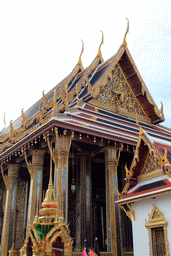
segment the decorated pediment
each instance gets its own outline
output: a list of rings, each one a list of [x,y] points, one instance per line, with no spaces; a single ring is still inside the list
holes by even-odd
[[[156,226],[167,226],[168,223],[167,222],[165,219],[164,214],[163,216],[163,212],[162,214],[159,209],[152,203],[153,207],[153,208],[150,215],[149,214],[149,218],[148,223],[146,220],[146,225],[144,225],[148,228],[152,228]]]
[[[146,115],[131,88],[125,78],[123,74],[119,65],[115,66],[115,67],[111,73],[111,75],[105,85],[100,86],[99,94],[90,102],[96,105],[117,113],[132,117],[138,116],[139,120],[149,121]]]
[[[152,154],[149,152],[147,156],[146,161],[143,168],[141,172],[141,174],[145,174],[150,173],[154,171],[156,171],[161,168],[161,167],[158,162],[155,158],[154,154]]]

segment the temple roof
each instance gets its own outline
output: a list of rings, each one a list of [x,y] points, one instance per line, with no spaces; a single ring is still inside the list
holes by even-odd
[[[158,109],[142,79],[138,70],[132,58],[125,41],[124,41],[114,56],[104,62],[100,50],[101,42],[98,53],[93,61],[88,68],[84,69],[81,62],[81,56],[83,49],[80,55],[79,61],[70,74],[45,95],[43,90],[43,97],[30,108],[26,111],[22,112],[21,116],[0,133],[0,158],[2,161],[3,152],[20,141],[27,138],[31,134],[42,130],[53,122],[60,126],[61,125],[79,130],[85,130],[90,133],[98,135],[102,134],[107,137],[119,138],[119,140],[127,140],[134,145],[136,144],[138,133],[134,118],[136,111],[139,111],[138,120],[142,122],[143,127],[149,134],[154,132],[154,136],[159,138],[163,137],[170,142],[170,131],[155,124],[162,122],[164,119],[163,111]],[[107,99],[104,105],[99,100],[99,95],[105,90],[109,90],[109,94],[114,93],[118,101],[122,99],[119,108],[116,102],[109,105]],[[111,88],[105,89],[110,80],[115,78],[111,77],[114,75],[122,76],[122,81],[125,87],[121,88],[121,93],[117,88],[114,92]],[[126,87],[130,95],[127,101],[123,100]],[[133,97],[134,105],[123,107],[123,102],[129,102],[125,104],[131,105],[130,100]],[[106,91],[102,98],[107,96]],[[112,94],[109,99],[112,101]]]
[[[166,191],[171,189],[171,182],[170,178],[171,174],[171,142],[162,136],[160,138],[151,133],[151,134],[143,129],[141,125],[138,122],[139,130],[139,136],[136,148],[131,166],[129,169],[126,166],[126,183],[124,188],[121,194],[120,193],[121,203],[119,200],[118,203],[120,204],[127,201],[127,198],[134,197],[138,196],[138,199],[147,193],[152,193],[156,190],[162,190],[166,188]],[[164,180],[165,181],[157,182],[155,177],[160,180]],[[169,183],[167,180],[165,179],[169,179]]]
[[[150,180],[138,183],[136,186],[131,189],[130,190],[127,195],[122,198],[121,200],[117,201],[118,206],[119,205],[122,205],[138,201],[149,198],[153,198],[160,195],[171,193],[171,178],[167,175],[161,175],[161,176],[151,179]]]

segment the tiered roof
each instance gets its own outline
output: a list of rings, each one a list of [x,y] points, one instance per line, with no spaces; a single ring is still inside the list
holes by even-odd
[[[154,136],[159,138],[163,137],[170,142],[170,131],[155,124],[162,122],[164,119],[163,111],[158,109],[142,79],[128,49],[126,42],[126,36],[128,32],[128,27],[123,42],[116,54],[104,63],[101,52],[101,46],[103,42],[103,34],[101,43],[99,47],[98,53],[92,63],[87,69],[83,69],[81,58],[83,51],[83,47],[78,62],[69,76],[68,76],[45,95],[43,90],[43,97],[29,109],[24,114],[23,109],[21,116],[0,133],[0,160],[3,161],[6,157],[34,139],[41,135],[48,129],[54,126],[62,127],[68,129],[72,129],[75,131],[83,132],[97,136],[122,142],[126,141],[135,146],[138,136],[138,130],[136,126],[135,119],[136,112],[138,112],[138,119],[141,123],[142,127],[150,134],[154,134]],[[117,88],[111,88],[110,81],[117,84]],[[113,103],[114,94],[117,101]],[[118,82],[121,77],[122,83]],[[116,104],[120,101],[120,105]]]

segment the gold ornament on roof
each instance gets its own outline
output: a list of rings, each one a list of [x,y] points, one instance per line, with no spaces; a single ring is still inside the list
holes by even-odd
[[[163,105],[163,104],[164,103],[160,102],[161,103],[161,107],[159,111],[160,114],[162,118],[164,118]]]
[[[6,122],[5,118],[6,112],[4,112],[4,123],[6,126]]]
[[[22,124],[25,128],[25,124],[26,118],[24,114],[23,107],[21,111],[22,119]]]
[[[125,47],[127,47],[126,37],[129,31],[129,21],[126,17],[127,21],[127,28],[126,32],[124,36],[123,43],[122,42],[123,47],[127,48]]]
[[[127,206],[128,210],[125,209],[124,206],[119,206],[119,208],[121,208],[126,214],[128,218],[132,221],[134,219],[135,222],[135,213],[132,209],[130,204],[127,204]]]
[[[102,57],[101,48],[101,47],[104,42],[104,34],[102,30],[100,30],[102,34],[102,38],[99,48],[97,57],[98,56],[100,59]]]
[[[56,116],[57,110],[56,97],[56,90],[54,90],[53,104],[53,111],[52,115],[53,117]]]
[[[84,44],[83,40],[81,40],[82,42],[82,48],[79,58],[78,65],[81,66],[82,64],[81,57],[84,51]]]
[[[141,137],[144,133],[142,128],[138,121],[137,114],[136,115],[136,123],[140,130],[139,133],[139,134]]]
[[[168,163],[168,156],[167,158],[168,154],[166,147],[165,149],[165,153],[163,159],[166,164]]]
[[[131,169],[132,170],[128,170],[127,165],[125,163],[126,176],[127,180],[128,179],[133,176],[133,170]]]

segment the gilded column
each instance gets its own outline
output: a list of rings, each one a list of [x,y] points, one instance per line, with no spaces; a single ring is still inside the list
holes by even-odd
[[[57,129],[55,129],[55,136],[56,134],[55,143],[55,148],[52,148],[49,141],[49,136],[46,137],[46,138],[50,152],[51,155],[55,165],[54,174],[54,189],[58,203],[58,207],[61,211],[63,214],[64,218],[67,224],[68,218],[68,164],[69,154],[71,143],[72,138],[69,136],[63,134],[59,135]]]
[[[121,254],[120,232],[119,227],[119,218],[118,209],[116,205],[115,206],[115,202],[117,199],[117,168],[119,160],[120,154],[120,150],[122,149],[119,149],[119,153],[117,157],[117,148],[110,146],[109,146],[105,148],[105,165],[106,185],[106,203],[107,223],[107,250],[113,252],[116,256]]]
[[[15,227],[16,204],[17,192],[17,182],[19,174],[19,165],[15,164],[10,164],[8,167],[8,175],[4,176],[4,174],[3,173],[3,178],[5,183],[6,189],[6,199],[4,216],[3,223],[2,239],[1,246],[1,254],[2,256],[6,256],[8,252],[11,248],[14,241]]]
[[[37,208],[40,209],[40,205],[42,201],[42,190],[43,172],[44,152],[44,151],[40,149],[36,150],[32,150],[32,163],[27,161],[27,158],[25,153],[25,158],[28,170],[30,174],[30,181],[29,200],[28,207],[27,226],[27,230],[28,228],[30,226],[28,225],[33,223],[34,218],[36,211]]]
[[[86,233],[87,247],[91,247],[92,245],[91,232],[92,210],[91,204],[92,200],[92,194],[91,177],[91,163],[90,158],[86,158],[86,172],[85,187],[86,205]]]
[[[66,224],[68,221],[68,168],[69,152],[71,143],[71,139],[72,138],[64,136],[64,147],[62,153],[63,151],[63,163],[62,180],[62,210]]]

